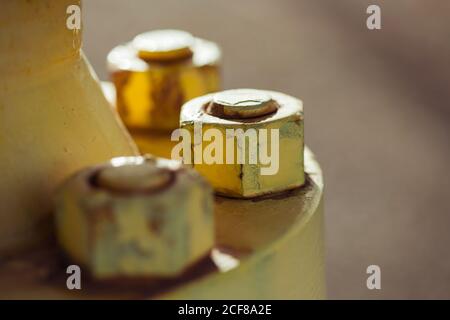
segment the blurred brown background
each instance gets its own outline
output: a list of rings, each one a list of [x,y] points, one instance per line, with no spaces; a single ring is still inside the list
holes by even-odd
[[[450,89],[450,2],[446,0],[398,0],[394,1],[332,0],[287,1],[263,0],[229,1],[207,0],[129,0],[86,0],[84,4],[84,44],[85,52],[101,78],[106,79],[105,56],[112,47],[131,38],[138,33],[155,28],[178,28],[187,30],[198,36],[220,42],[224,53],[224,84],[225,88],[250,87],[278,90],[302,98],[305,104],[307,143],[317,155],[325,172],[326,184],[326,228],[328,292],[330,298],[450,298],[450,182],[448,170],[450,162]],[[370,32],[366,27],[366,9],[369,4],[379,4],[382,11],[382,30]],[[381,265],[383,289],[370,291],[366,287],[366,267],[371,264]]]

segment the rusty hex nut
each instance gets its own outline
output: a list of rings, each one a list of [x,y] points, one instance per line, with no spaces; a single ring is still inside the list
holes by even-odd
[[[190,101],[183,106],[180,117],[180,127],[187,130],[192,138],[190,148],[183,148],[183,158],[185,162],[192,163],[195,169],[209,181],[217,194],[230,197],[249,198],[276,193],[302,186],[305,180],[303,156],[304,148],[304,129],[303,106],[300,100],[278,92],[252,89],[234,89],[203,96]]]
[[[195,171],[182,165],[179,161],[145,157],[125,157],[113,159],[108,163],[82,170],[67,180],[58,191],[56,197],[55,214],[58,240],[66,255],[75,262],[87,268],[95,279],[102,280],[127,278],[160,277],[173,277],[178,275],[195,262],[208,255],[214,244],[213,203],[212,189]]]
[[[187,32],[180,30],[162,30],[154,30],[140,34],[130,41],[117,46],[110,51],[107,57],[107,66],[116,90],[116,104],[117,110],[126,127],[130,130],[132,135],[138,132],[147,131],[154,131],[167,133],[178,128],[181,105],[193,98],[209,93],[219,91],[221,84],[221,50],[216,43],[196,37]]]

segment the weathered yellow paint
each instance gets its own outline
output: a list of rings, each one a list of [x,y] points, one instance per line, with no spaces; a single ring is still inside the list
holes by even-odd
[[[59,242],[65,253],[75,263],[82,265],[97,279],[108,279],[150,277],[173,277],[183,272],[186,268],[207,255],[214,245],[213,202],[212,189],[197,172],[182,166],[178,161],[154,158],[134,157],[112,159],[109,163],[82,170],[65,182],[56,195],[55,207],[56,227]]]
[[[6,183],[0,185],[0,248],[14,249],[37,238],[36,223],[46,217],[51,192],[56,183],[78,168],[117,155],[134,154],[133,147],[108,108],[90,69],[79,49],[79,36],[67,37],[68,30],[56,28],[54,24],[63,24],[65,16],[60,14],[70,1],[50,1],[30,2],[19,0],[3,5],[0,16],[6,27],[25,21],[23,29],[17,28],[0,34],[0,48],[6,48],[11,39],[23,40],[16,55],[0,53],[0,70],[12,76],[0,80],[0,151],[0,170]],[[59,255],[47,248],[20,253],[0,261],[0,298],[32,298],[37,299],[62,298],[117,298],[206,299],[229,298],[238,299],[325,298],[323,235],[323,186],[321,170],[307,149],[305,155],[306,185],[286,193],[248,200],[217,197],[215,204],[216,232],[215,246],[211,258],[217,268],[201,271],[199,276],[183,280],[175,286],[161,286],[157,281],[148,283],[154,293],[148,296],[133,288],[123,289],[112,285],[102,292],[83,277],[83,291],[68,291],[64,281],[54,281],[67,276],[58,263]],[[63,245],[74,261],[89,262],[92,256],[85,253],[90,242],[83,240],[86,220],[72,207],[65,212],[72,217],[61,222],[60,232],[67,233],[62,239]],[[144,227],[143,218],[135,208],[141,206],[139,202],[126,208],[130,219],[117,218],[121,241],[132,238],[144,251],[151,242]],[[136,269],[147,270],[160,264],[141,264],[132,256],[117,265],[126,274],[136,274]],[[102,272],[111,273],[107,247],[113,242],[105,237],[98,249]],[[202,86],[202,81],[193,81],[189,74],[178,79],[194,92]],[[43,26],[41,16],[35,13],[41,11],[53,16],[52,23]],[[201,233],[190,235],[197,244],[205,239]],[[161,251],[168,258],[181,256],[179,252]],[[105,199],[101,195],[89,201],[92,206]],[[192,250],[198,258],[204,251],[200,245]],[[106,231],[108,224],[98,224],[97,232]],[[199,190],[195,190],[191,200],[203,196]],[[287,169],[290,174],[301,174],[304,170]],[[280,175],[278,183],[286,184],[287,178]],[[188,202],[195,212],[201,212],[200,208]],[[21,18],[11,13],[21,12]],[[40,41],[45,33],[46,41]],[[167,231],[180,230],[175,227]]]
[[[291,191],[288,196],[254,200],[243,200],[218,197],[215,207],[216,223],[216,239],[218,247],[227,249],[237,257],[238,265],[231,269],[221,273],[216,273],[161,295],[157,298],[172,299],[324,299],[326,295],[324,261],[323,196],[323,184],[321,171],[310,150],[305,149],[305,169],[309,178],[304,187]]]
[[[165,52],[144,52],[136,47],[136,41],[117,46],[109,54],[107,59],[111,77],[117,92],[117,109],[126,126],[131,130],[145,130],[170,131],[179,127],[179,112],[183,103],[201,95],[219,90],[220,86],[220,65],[221,53],[219,48],[215,43],[197,38],[192,38],[193,42],[189,49],[192,53],[192,57],[179,60],[177,56],[185,51]],[[142,57],[150,59],[145,62]],[[136,38],[143,36],[139,34]],[[173,60],[167,58],[172,56]]]
[[[172,287],[163,287],[164,293],[147,295],[138,290],[110,287],[100,290],[82,278],[83,291],[66,290],[65,281],[53,282],[45,276],[50,272],[55,272],[51,262],[56,259],[52,252],[45,251],[30,252],[0,263],[0,298],[5,299],[17,298],[36,299],[127,299],[135,298],[170,299],[320,299],[326,298],[324,264],[323,194],[322,174],[318,164],[314,159],[310,151],[305,149],[305,169],[308,178],[305,186],[282,196],[276,196],[263,200],[243,200],[218,197],[215,204],[216,246],[212,256],[218,269],[202,272],[200,276]],[[149,281],[149,289],[159,285]],[[65,276],[65,270],[59,270],[63,280]]]
[[[0,137],[0,173],[2,177],[0,185],[0,254],[36,243],[48,234],[52,192],[62,179],[82,167],[107,160],[115,156],[136,154],[135,147],[116,115],[112,112],[100,89],[96,76],[80,50],[81,36],[79,31],[66,29],[66,7],[81,2],[72,0],[52,1],[48,0],[36,1],[2,1],[0,12],[1,29],[0,36]]]
[[[221,133],[223,145],[222,163],[195,163],[195,149],[198,143],[191,138],[192,147],[191,160],[195,169],[199,171],[212,185],[219,194],[232,197],[248,198],[290,189],[300,186],[304,183],[303,162],[304,133],[302,101],[281,93],[270,91],[262,91],[272,97],[279,105],[277,111],[263,117],[249,118],[244,121],[240,119],[228,119],[206,113],[205,106],[214,99],[214,95],[210,94],[191,100],[183,106],[180,118],[180,126],[190,131],[193,138],[196,124],[202,124],[202,137],[209,129],[217,129]],[[267,143],[269,153],[273,145],[279,151],[279,168],[275,174],[267,175],[261,174],[260,169],[264,166],[260,161],[260,157],[255,165],[251,165],[247,157],[244,164],[237,163],[236,158],[239,151],[247,156],[250,152],[249,142],[245,143],[245,148],[239,145],[236,137],[225,134],[228,129],[236,130],[241,128],[244,132],[249,129],[266,129],[268,138]],[[234,155],[234,164],[226,164],[226,157],[227,144],[233,145]],[[203,158],[206,149],[216,141],[208,142],[203,140],[200,152]],[[279,130],[279,141],[271,141],[271,129]],[[258,152],[262,142],[258,141]]]

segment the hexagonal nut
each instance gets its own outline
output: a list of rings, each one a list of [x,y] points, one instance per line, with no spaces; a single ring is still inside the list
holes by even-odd
[[[304,139],[303,106],[300,100],[278,92],[249,89],[236,89],[203,96],[190,101],[182,107],[180,124],[182,129],[187,129],[182,134],[183,141],[189,137],[191,144],[189,148],[182,148],[180,155],[186,163],[192,163],[195,169],[209,181],[219,195],[241,198],[249,198],[276,193],[302,186],[305,181],[303,157]],[[171,157],[177,156],[175,149]]]
[[[221,61],[221,49],[216,43],[193,36],[183,31],[177,30],[154,30],[136,36],[133,41],[119,45],[111,50],[107,57],[108,70],[117,92],[116,106],[119,114],[126,127],[132,131],[162,131],[166,133],[178,128],[180,109],[183,103],[193,98],[219,90],[221,83],[220,79]]]
[[[96,280],[151,277],[173,277],[178,275],[191,265],[209,255],[214,243],[213,204],[213,195],[211,187],[193,170],[182,165],[178,161],[144,157],[126,157],[113,159],[108,163],[80,171],[65,182],[57,192],[55,204],[55,215],[58,239],[61,246],[72,261],[87,268]]]

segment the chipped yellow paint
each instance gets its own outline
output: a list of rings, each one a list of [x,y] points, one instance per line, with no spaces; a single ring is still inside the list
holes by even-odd
[[[71,260],[88,268],[92,275],[97,279],[176,276],[199,259],[207,255],[213,246],[214,232],[212,198],[212,189],[197,172],[191,169],[182,167],[178,161],[141,157],[113,158],[110,163],[82,170],[65,182],[56,195],[55,208],[57,235],[61,246]],[[97,182],[105,171],[109,179],[103,180],[102,186]],[[75,228],[70,227],[69,222],[77,222]],[[136,180],[137,175],[148,181]],[[147,171],[147,177],[140,174]],[[169,175],[169,179],[160,179]]]
[[[324,260],[323,198],[323,184],[321,171],[310,151],[305,149],[305,169],[308,178],[305,186],[284,196],[255,200],[230,199],[218,197],[215,204],[216,246],[211,256],[218,269],[202,272],[199,277],[185,281],[173,287],[164,285],[161,289],[155,289],[155,284],[150,281],[148,287],[156,293],[147,295],[129,288],[125,290],[111,286],[102,292],[92,289],[88,281],[83,281],[83,290],[67,290],[63,283],[50,282],[43,271],[51,268],[51,260],[57,258],[43,254],[38,257],[47,257],[43,262],[49,264],[36,269],[36,255],[30,252],[11,260],[0,263],[0,298],[5,299],[138,299],[221,299],[321,299],[326,298]],[[21,272],[26,272],[28,277],[19,276],[13,265],[19,265]],[[65,276],[65,270],[60,270],[61,274]],[[166,292],[157,294],[162,290]]]
[[[205,106],[213,100],[215,95],[211,94],[194,99],[185,104],[182,109],[180,123],[181,127],[189,130],[191,137],[194,137],[195,127],[200,123],[202,127],[202,138],[211,129],[219,130],[222,137],[222,163],[197,163],[196,158],[196,148],[200,148],[200,155],[204,158],[205,151],[216,141],[208,142],[203,139],[201,148],[195,140],[191,138],[192,149],[191,160],[195,169],[206,178],[220,195],[242,198],[249,198],[265,194],[269,194],[298,187],[304,184],[303,154],[304,142],[303,107],[300,100],[278,92],[256,90],[272,97],[279,105],[276,112],[260,117],[241,119],[229,119],[213,114],[209,114]],[[268,135],[267,148],[270,152],[272,148],[278,152],[279,163],[278,170],[273,174],[267,175],[261,174],[261,168],[268,166],[261,164],[259,157],[257,164],[250,164],[247,158],[243,164],[239,164],[236,160],[238,152],[246,155],[250,153],[250,143],[246,143],[244,147],[238,145],[238,140],[235,136],[229,137],[226,132],[230,129],[235,131],[240,128],[244,133],[249,129],[255,129],[258,135],[258,130],[265,129]],[[226,163],[226,152],[228,143],[233,145],[234,163],[230,164]],[[279,130],[279,141],[271,141],[271,130]],[[261,141],[257,141],[258,145],[252,151],[260,152]],[[240,108],[247,109],[245,105],[241,103]]]
[[[132,131],[141,130],[152,130],[169,132],[179,127],[179,115],[182,104],[191,99],[220,89],[220,66],[221,53],[219,48],[215,43],[197,38],[192,38],[192,43],[188,43],[189,47],[175,52],[167,51],[159,52],[165,48],[165,43],[170,48],[173,43],[163,37],[170,37],[170,30],[160,30],[139,35],[131,42],[115,47],[107,56],[108,65],[117,94],[117,109],[126,126]],[[193,55],[180,60],[178,54],[185,55],[186,50]],[[143,50],[146,46],[150,48],[156,48],[154,52]],[[157,38],[153,37],[150,33],[161,33]],[[142,58],[150,59],[145,62]],[[160,60],[165,60],[162,64]]]

